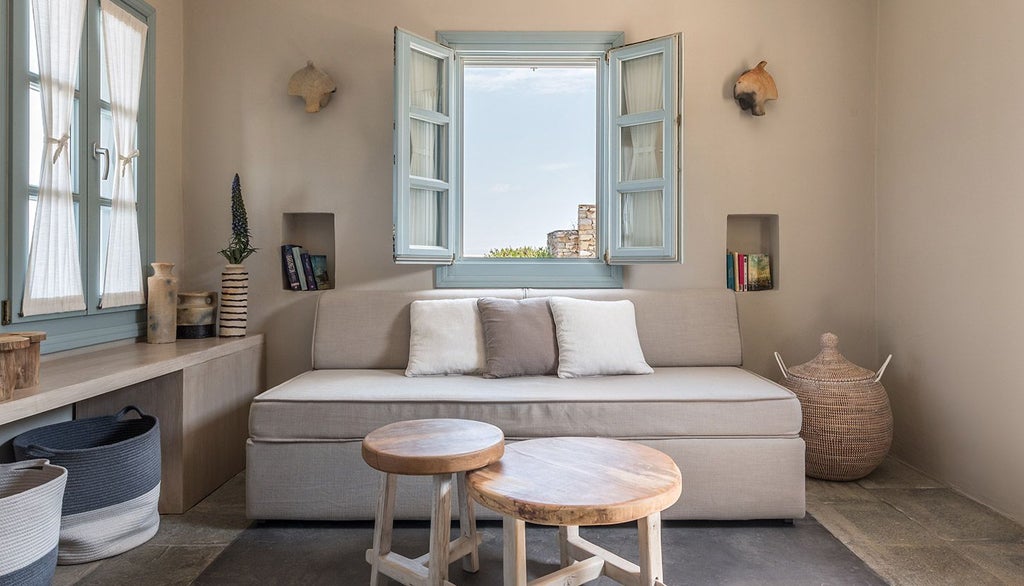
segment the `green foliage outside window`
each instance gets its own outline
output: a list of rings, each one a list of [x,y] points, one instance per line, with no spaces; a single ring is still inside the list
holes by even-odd
[[[552,258],[552,255],[547,248],[528,246],[523,246],[519,247],[507,247],[492,249],[486,254],[486,257],[497,258]]]

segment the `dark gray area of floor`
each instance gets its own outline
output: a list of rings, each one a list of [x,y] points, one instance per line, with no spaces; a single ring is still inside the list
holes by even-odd
[[[662,533],[665,582],[669,584],[736,585],[865,585],[886,584],[879,576],[810,516],[791,525],[780,522],[664,522]],[[372,523],[347,523],[269,522],[256,524],[247,529],[219,555],[193,583],[201,585],[246,584],[356,585],[369,583],[369,567],[363,557],[372,540]],[[462,586],[502,584],[502,530],[499,522],[481,521],[480,571],[475,574],[464,573],[459,562],[451,565],[450,580]],[[528,573],[531,579],[558,569],[557,531],[552,527],[527,526]],[[638,557],[636,525],[582,528],[581,536],[634,562]],[[427,523],[396,523],[392,549],[404,555],[414,558],[427,550],[429,531]],[[592,584],[610,585],[614,582],[603,577]]]

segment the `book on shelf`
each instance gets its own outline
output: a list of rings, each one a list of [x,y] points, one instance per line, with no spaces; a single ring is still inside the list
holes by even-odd
[[[301,284],[299,280],[298,270],[291,250],[296,246],[292,244],[285,244],[281,246],[282,260],[282,268],[285,282],[291,290],[301,290]]]
[[[308,290],[308,286],[306,282],[305,273],[302,267],[301,255],[303,251],[302,247],[298,245],[293,245],[291,249],[294,262],[297,271],[300,284],[300,290]]]
[[[738,292],[769,290],[773,288],[773,284],[770,255],[761,253],[746,253],[727,251],[726,256],[726,287]]]
[[[310,254],[304,249],[300,255],[303,273],[304,273],[306,285],[306,290],[317,290],[318,288],[314,275]]]
[[[327,269],[327,259],[326,255],[310,255],[312,270],[317,289],[320,290],[333,289]]]

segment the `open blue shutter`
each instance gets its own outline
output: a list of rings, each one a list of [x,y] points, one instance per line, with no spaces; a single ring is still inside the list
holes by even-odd
[[[453,145],[452,119],[453,89],[452,78],[454,54],[451,49],[395,28],[395,39],[393,223],[394,227],[394,260],[398,263],[447,264],[454,259],[453,241],[454,220],[452,159]]]
[[[609,95],[605,137],[609,142],[608,189],[608,243],[607,262],[614,264],[676,261],[679,257],[679,159],[681,34],[668,36],[609,50]]]

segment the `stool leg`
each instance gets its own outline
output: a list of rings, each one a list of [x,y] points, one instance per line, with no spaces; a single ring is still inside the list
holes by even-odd
[[[378,586],[380,582],[380,559],[388,554],[391,550],[391,539],[392,535],[396,482],[396,477],[391,474],[382,472],[374,528],[371,569],[370,586]]]
[[[525,521],[503,514],[503,554],[504,586],[526,586],[527,582],[526,561]]]
[[[638,525],[640,560],[640,585],[645,586],[653,586],[663,581],[663,572],[660,515],[657,512],[637,521]]]
[[[466,482],[466,472],[458,472],[457,477],[457,489],[459,501],[460,536],[469,539],[472,545],[469,555],[463,558],[462,564],[465,571],[475,574],[479,569],[478,547],[476,541],[477,532],[473,500],[469,497]]]
[[[443,586],[448,577],[448,556],[451,526],[451,474],[433,475],[433,498],[431,514],[431,533],[430,537],[428,571],[428,585],[433,586]]]
[[[559,539],[560,561],[562,569],[567,567],[576,561],[572,556],[568,541],[570,537],[579,538],[579,526],[559,526]]]

